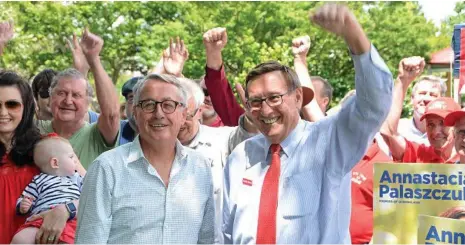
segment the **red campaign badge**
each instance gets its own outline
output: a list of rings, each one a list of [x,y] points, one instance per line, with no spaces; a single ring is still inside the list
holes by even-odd
[[[252,180],[244,178],[243,178],[242,182],[243,184],[248,186],[252,186],[252,182],[253,184]]]

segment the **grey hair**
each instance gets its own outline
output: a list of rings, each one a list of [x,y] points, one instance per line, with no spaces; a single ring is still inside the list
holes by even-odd
[[[86,94],[89,99],[93,96],[93,89],[90,83],[89,82],[82,73],[77,70],[73,68],[69,68],[65,70],[60,72],[56,75],[53,78],[49,89],[50,97],[52,94],[53,89],[57,86],[57,85],[60,80],[66,78],[78,79],[82,79],[86,81]]]
[[[145,77],[137,82],[133,89],[134,93],[134,106],[136,106],[140,101],[140,97],[143,86],[150,80],[156,80],[170,84],[171,84],[177,87],[178,93],[178,94],[181,98],[183,105],[187,105],[188,92],[187,89],[182,83],[179,79],[174,76],[170,75],[162,74],[150,74]]]
[[[191,99],[189,98],[193,97],[195,101],[195,110],[196,110],[204,103],[205,97],[205,96],[202,89],[201,88],[198,83],[190,79],[186,78],[179,78],[179,79],[187,89],[189,93],[188,99]]]
[[[439,77],[430,75],[428,76],[424,76],[420,77],[413,87],[412,92],[412,94],[416,94],[415,93],[419,84],[423,82],[429,82],[435,84],[433,85],[438,85],[440,89],[440,93],[443,98],[446,94],[447,90],[447,86]]]

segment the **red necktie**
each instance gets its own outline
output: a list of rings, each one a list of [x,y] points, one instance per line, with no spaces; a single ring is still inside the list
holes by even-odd
[[[267,172],[263,183],[260,200],[258,223],[257,232],[257,237],[256,244],[276,244],[276,215],[278,203],[278,191],[280,172],[280,156],[279,154],[282,147],[278,144],[274,144],[270,146],[272,155],[270,166]]]

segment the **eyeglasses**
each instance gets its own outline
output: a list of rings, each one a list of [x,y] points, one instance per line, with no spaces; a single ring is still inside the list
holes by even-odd
[[[248,107],[252,110],[260,110],[264,100],[268,106],[271,107],[275,107],[281,105],[283,101],[283,96],[293,91],[293,90],[282,94],[274,95],[269,96],[265,98],[253,98],[249,99],[246,103]]]
[[[38,93],[40,97],[41,98],[45,99],[50,97],[50,94],[48,89],[40,89]]]
[[[207,89],[203,89],[203,92],[205,96],[209,96],[208,90]]]
[[[191,121],[193,118],[197,113],[199,109],[196,109],[192,114],[188,114],[186,118],[187,120]]]
[[[12,111],[16,111],[20,109],[22,105],[22,103],[18,101],[12,100],[8,101],[7,101],[3,103],[0,103],[0,108],[4,106],[5,106],[5,108]]]
[[[145,100],[142,100],[136,105],[141,108],[143,112],[148,113],[153,113],[156,109],[158,104],[161,104],[161,108],[164,113],[169,114],[173,113],[179,105],[180,106],[184,106],[184,104],[183,103],[171,100],[157,101],[149,99]]]

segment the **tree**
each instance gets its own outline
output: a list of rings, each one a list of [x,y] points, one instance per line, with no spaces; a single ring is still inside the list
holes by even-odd
[[[63,69],[72,65],[71,55],[65,48],[64,37],[70,37],[73,32],[80,33],[85,26],[89,27],[92,32],[102,36],[105,42],[102,58],[104,64],[114,83],[123,82],[120,78],[125,71],[139,71],[144,73],[158,62],[162,52],[168,45],[169,38],[179,36],[188,44],[190,57],[184,69],[184,76],[197,78],[204,74],[205,64],[205,53],[202,41],[202,34],[210,28],[221,26],[227,28],[229,40],[223,54],[227,74],[230,81],[243,83],[247,72],[261,62],[273,59],[292,66],[291,41],[294,37],[309,34],[313,40],[308,59],[310,73],[327,78],[334,87],[334,97],[333,106],[348,91],[353,88],[354,72],[349,51],[343,41],[311,24],[307,13],[324,2],[113,2],[80,2],[63,4],[59,2],[1,2],[0,6],[8,11],[0,13],[2,19],[14,18],[16,25],[17,35],[2,58],[2,64],[6,67],[18,70],[31,77],[43,68]],[[433,24],[425,19],[417,2],[350,2],[347,3],[359,19],[366,31],[395,76],[398,62],[404,57],[412,55],[427,56],[433,49],[437,31]]]

